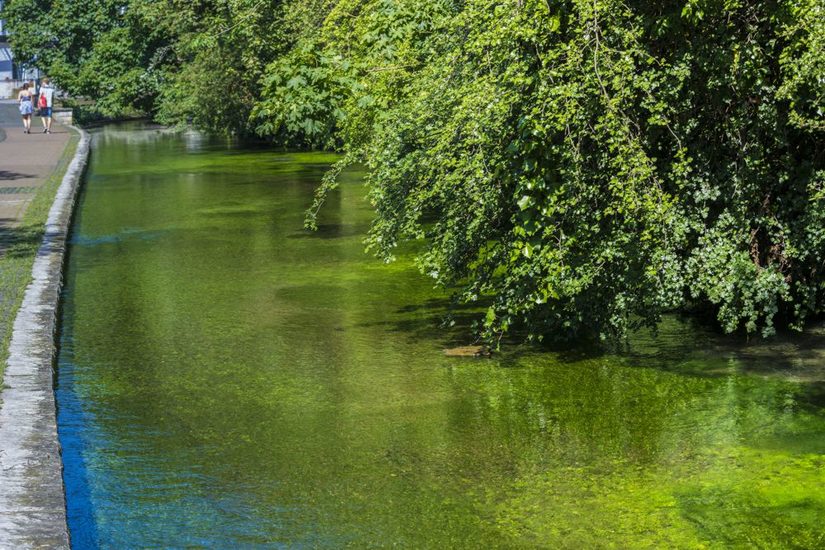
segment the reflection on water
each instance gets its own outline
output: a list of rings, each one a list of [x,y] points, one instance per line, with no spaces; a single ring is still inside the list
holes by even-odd
[[[301,230],[303,212],[330,156],[244,150],[190,136],[120,127],[96,134],[94,153],[73,234],[62,317],[57,396],[72,540],[75,548],[344,546],[461,547],[573,547],[822,546],[825,542],[825,428],[821,382],[801,374],[812,361],[798,342],[743,350],[691,325],[670,319],[657,339],[640,334],[623,353],[542,352],[516,349],[490,360],[446,358],[440,350],[459,335],[438,329],[448,301],[419,276],[406,257],[388,267],[363,254],[362,238],[370,216],[356,172],[348,175],[326,205],[318,235]],[[781,366],[776,359],[797,356]]]

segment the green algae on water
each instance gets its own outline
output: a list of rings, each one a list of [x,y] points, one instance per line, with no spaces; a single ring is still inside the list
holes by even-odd
[[[774,356],[751,357],[688,324],[671,321],[656,340],[638,339],[622,354],[512,349],[487,361],[445,357],[441,350],[461,337],[463,326],[447,331],[439,325],[450,301],[418,273],[407,253],[389,268],[364,253],[363,239],[371,217],[358,171],[347,172],[322,211],[317,234],[303,230],[303,214],[332,156],[251,150],[186,135],[119,127],[99,133],[73,235],[61,323],[58,396],[72,537],[76,547],[228,547],[591,548],[823,547],[825,416],[816,381],[767,374]]]

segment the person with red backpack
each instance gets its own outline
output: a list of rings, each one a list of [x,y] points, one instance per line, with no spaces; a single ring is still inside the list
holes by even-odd
[[[41,83],[38,100],[38,107],[40,112],[40,116],[44,127],[43,133],[50,134],[51,132],[53,99],[54,95],[54,88],[52,87],[48,78],[43,78]]]

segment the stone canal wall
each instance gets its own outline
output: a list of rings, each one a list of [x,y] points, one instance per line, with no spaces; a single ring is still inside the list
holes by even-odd
[[[81,140],[59,188],[46,223],[45,234],[33,265],[32,278],[15,321],[0,399],[0,549],[69,548],[69,542],[60,450],[57,434],[54,388],[54,361],[56,353],[56,335],[57,315],[68,232],[75,201],[89,153],[89,136],[81,130]]]

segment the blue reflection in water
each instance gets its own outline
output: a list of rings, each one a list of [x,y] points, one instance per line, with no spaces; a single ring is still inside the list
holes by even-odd
[[[84,414],[81,402],[75,390],[74,365],[72,361],[73,351],[66,338],[61,338],[61,359],[59,363],[60,377],[56,388],[57,412],[64,470],[63,474],[66,492],[68,522],[73,548],[98,548],[98,532],[93,509],[87,470],[83,451],[86,446],[105,447],[99,430],[94,430],[95,422]]]

